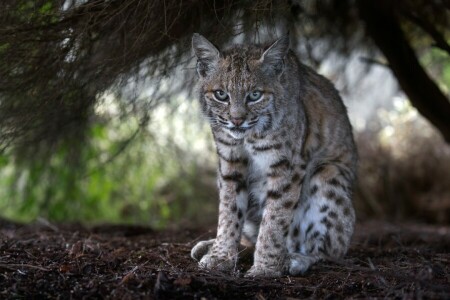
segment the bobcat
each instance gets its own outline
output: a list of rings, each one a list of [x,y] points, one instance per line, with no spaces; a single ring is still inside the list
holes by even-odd
[[[210,122],[219,160],[218,173],[218,184],[220,201],[217,235],[215,239],[200,242],[191,250],[191,255],[203,268],[227,271],[235,268],[241,238],[255,246],[253,265],[245,276],[257,276],[276,277],[285,274],[296,275],[304,273],[311,265],[321,259],[338,258],[344,255],[348,249],[354,226],[355,215],[351,200],[353,183],[355,179],[357,154],[346,110],[338,93],[329,81],[298,61],[296,56],[289,48],[289,36],[284,36],[267,47],[256,45],[235,45],[222,53],[202,35],[194,34],[192,40],[193,49],[197,58],[197,72],[199,76],[199,98],[203,112]]]

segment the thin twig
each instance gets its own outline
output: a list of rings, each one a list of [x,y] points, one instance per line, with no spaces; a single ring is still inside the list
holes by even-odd
[[[6,268],[12,270],[16,270],[21,267],[23,268],[27,268],[36,269],[44,271],[50,271],[52,270],[39,266],[38,266],[27,264],[0,264],[0,268]]]

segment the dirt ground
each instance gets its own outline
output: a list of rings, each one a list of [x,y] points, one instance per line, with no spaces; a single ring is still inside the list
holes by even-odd
[[[19,225],[0,220],[0,299],[90,299],[95,298],[122,299],[252,299],[357,298],[450,299],[450,228],[415,224],[397,224],[373,221],[358,224],[351,249],[344,260],[337,262],[323,262],[316,265],[303,276],[272,279],[251,279],[243,278],[244,271],[251,265],[251,258],[244,259],[239,262],[235,274],[226,274],[201,270],[189,256],[190,250],[195,241],[212,237],[215,231],[209,229],[169,230],[157,232],[145,227],[107,225],[88,228],[78,225],[56,225],[43,221],[30,225]]]

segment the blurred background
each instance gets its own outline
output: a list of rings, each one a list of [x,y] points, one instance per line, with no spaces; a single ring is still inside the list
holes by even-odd
[[[355,190],[354,201],[359,221],[371,218],[444,224],[450,224],[450,2],[442,0],[341,0],[257,1],[93,0],[2,0],[0,4],[0,217],[27,222],[41,218],[55,222],[112,223],[146,224],[156,228],[209,225],[215,224],[218,202],[215,180],[216,157],[209,126],[200,114],[195,91],[195,63],[190,46],[191,35],[197,31],[221,48],[234,43],[267,43],[290,31],[291,45],[302,61],[330,79],[340,92],[348,109],[360,155],[359,178]]]

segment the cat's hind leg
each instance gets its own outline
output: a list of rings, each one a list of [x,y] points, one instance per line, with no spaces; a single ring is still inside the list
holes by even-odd
[[[303,273],[313,264],[321,259],[342,257],[348,249],[354,226],[355,216],[351,198],[351,188],[353,180],[353,173],[343,165],[323,164],[315,168],[309,177],[305,179],[303,192],[290,229],[288,243],[289,259],[288,274],[297,275]]]

